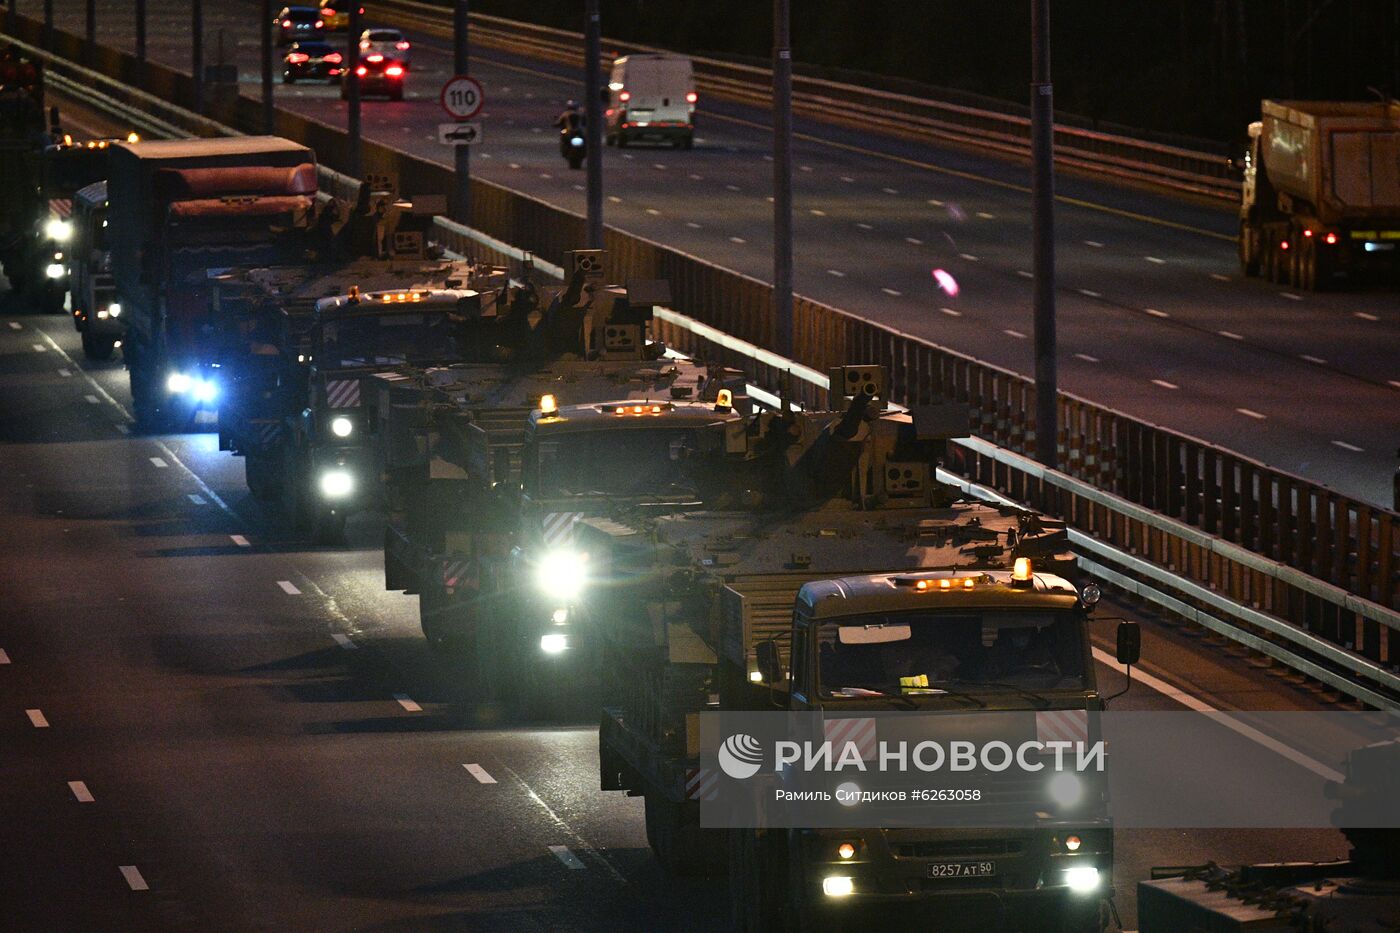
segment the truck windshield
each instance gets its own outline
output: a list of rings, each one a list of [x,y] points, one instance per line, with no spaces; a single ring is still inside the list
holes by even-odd
[[[593,495],[624,497],[655,495],[666,496],[696,496],[699,490],[692,478],[692,455],[698,448],[700,432],[692,428],[637,428],[625,430],[564,432],[537,440],[534,446],[535,469],[526,472],[531,478],[529,493],[541,498]]]
[[[1063,689],[1078,690],[1086,688],[1083,616],[1073,610],[1047,612],[1011,611],[960,612],[950,611],[860,616],[822,622],[817,630],[820,695],[827,697],[845,697],[938,694],[940,689],[965,693],[993,693],[1002,691]]]
[[[52,149],[44,155],[44,189],[46,197],[55,198],[70,197],[81,188],[108,177],[109,150],[105,148],[64,148]]]
[[[389,365],[420,361],[448,363],[460,360],[457,329],[452,316],[440,313],[395,313],[380,315],[359,315],[321,324],[316,358],[322,368]]]

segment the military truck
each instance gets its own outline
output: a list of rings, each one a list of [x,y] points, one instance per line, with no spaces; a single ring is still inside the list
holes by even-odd
[[[1262,101],[1260,120],[1250,124],[1240,211],[1239,256],[1244,274],[1307,289],[1324,288],[1340,275],[1352,279],[1372,272],[1396,281],[1400,274],[1400,102]]]
[[[494,328],[497,298],[509,289],[505,270],[442,257],[426,240],[432,212],[395,197],[382,183],[337,227],[337,221],[316,225],[325,235],[311,240],[303,264],[221,270],[214,279],[214,298],[225,333],[219,355],[226,391],[219,421],[220,448],[245,457],[246,480],[256,498],[281,501],[298,533],[328,544],[342,539],[347,514],[378,501],[378,470],[373,458],[376,394],[363,388],[370,375],[406,364],[421,366],[490,358],[495,341],[481,332]]]
[[[214,423],[223,383],[214,364],[222,326],[211,298],[215,275],[221,269],[300,261],[313,223],[317,178],[314,153],[305,146],[277,137],[232,137],[113,144],[108,184],[114,273],[119,303],[128,328],[123,347],[136,415],[147,429],[177,428]]]
[[[699,800],[707,787],[698,756],[698,715],[705,711],[791,709],[833,712],[957,707],[1088,710],[1097,703],[1087,636],[1087,603],[1060,574],[1071,568],[1064,525],[1021,510],[961,500],[933,477],[947,438],[967,432],[967,409],[951,405],[906,412],[884,410],[886,375],[880,367],[852,366],[833,371],[831,411],[762,411],[748,427],[746,461],[725,470],[729,502],[725,507],[651,515],[635,512],[577,522],[573,547],[589,556],[590,580],[571,609],[601,643],[602,681],[610,686],[599,732],[601,787],[644,797],[648,839],[661,864],[678,874],[714,871],[726,861],[723,834],[699,826]],[[1097,825],[1076,832],[1075,857],[1100,868],[1093,895],[1071,897],[1056,862],[1064,856],[1065,826],[1048,825],[1026,832],[904,830],[748,832],[731,839],[736,912],[748,929],[777,924],[781,915],[814,923],[828,906],[852,915],[865,903],[910,903],[937,910],[940,929],[969,904],[957,897],[975,891],[1031,911],[1068,907],[1078,930],[1094,929],[1112,860],[1112,835]],[[1003,631],[1050,651],[1050,667],[1037,673],[987,667],[987,634],[996,645]],[[853,680],[833,665],[847,655],[861,655],[867,639],[844,640],[841,629],[891,624],[891,636],[880,645],[887,667]],[[932,865],[955,861],[957,851],[994,866],[987,880],[926,884]],[[934,642],[950,659],[946,669],[913,669]],[[901,678],[922,676],[919,690],[904,690]],[[822,889],[828,870],[847,886]]]
[[[110,231],[106,181],[98,181],[77,191],[72,201],[71,234],[68,257],[70,305],[75,327],[81,335],[83,353],[88,360],[102,361],[110,359],[125,334],[125,325],[111,269]]]

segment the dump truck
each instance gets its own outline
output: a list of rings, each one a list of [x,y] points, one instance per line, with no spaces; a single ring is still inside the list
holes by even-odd
[[[936,406],[908,412],[885,410],[886,374],[879,366],[849,366],[833,371],[830,411],[760,411],[744,432],[748,449],[711,481],[729,485],[724,507],[652,514],[634,511],[578,521],[571,546],[587,556],[588,578],[569,610],[599,643],[604,700],[599,736],[601,788],[644,797],[647,838],[662,866],[675,873],[710,873],[730,864],[736,916],[745,929],[777,928],[784,920],[805,929],[827,916],[857,916],[864,905],[914,905],[942,929],[975,914],[982,930],[999,927],[978,909],[991,902],[1019,919],[1054,909],[1058,929],[1100,930],[1100,901],[1111,890],[1112,834],[1102,820],[1068,824],[1053,819],[1027,830],[755,830],[726,834],[700,826],[700,801],[710,785],[698,751],[699,714],[723,710],[800,710],[838,716],[897,709],[1090,710],[1098,705],[1086,623],[1096,590],[1081,595],[1062,575],[1072,568],[1064,524],[1015,508],[964,500],[934,477],[947,438],[967,433],[966,407]],[[1004,632],[1050,652],[1045,668],[1022,671],[1007,662],[991,667],[990,646],[1000,644]],[[940,884],[939,866],[976,861],[978,875]],[[1091,886],[1083,872],[1073,892],[1061,867],[1071,862],[1096,869]],[[847,626],[868,633],[889,623],[889,638],[845,637]],[[945,658],[938,666],[922,666],[933,648]]]
[[[516,596],[505,589],[524,521],[563,524],[564,517],[523,507],[520,486],[532,413],[557,412],[561,403],[622,398],[646,406],[701,397],[710,382],[707,368],[665,355],[665,347],[646,338],[654,306],[665,301],[665,289],[653,281],[606,287],[599,276],[602,251],[575,251],[569,287],[542,303],[543,312],[503,315],[498,361],[419,369],[405,367],[378,374],[377,441],[388,516],[384,553],[386,589],[419,595],[422,628],[431,645],[463,655],[468,666],[482,667],[476,644],[481,621],[505,617]],[[606,466],[612,474],[629,466],[614,460]],[[491,670],[479,670],[485,687],[493,678]]]
[[[1264,100],[1260,120],[1249,125],[1249,148],[1245,160],[1239,228],[1239,257],[1244,274],[1305,289],[1325,288],[1340,276],[1352,281],[1372,274],[1400,282],[1400,102],[1339,102]]]
[[[498,299],[509,293],[507,270],[444,257],[427,240],[433,204],[420,210],[381,184],[343,220],[316,225],[322,231],[300,264],[221,270],[213,277],[214,300],[224,332],[218,359],[226,391],[219,419],[220,448],[244,457],[247,483],[255,498],[280,501],[298,534],[326,543],[341,541],[347,514],[378,503],[378,470],[373,461],[376,394],[363,388],[370,375],[403,365],[441,365],[492,358]]]
[[[68,250],[68,261],[70,306],[75,327],[81,335],[83,353],[88,360],[102,361],[110,359],[125,334],[125,323],[120,302],[116,301],[116,288],[111,266],[110,230],[106,181],[99,181],[78,190],[72,200],[70,244]]]
[[[222,381],[215,365],[221,327],[212,301],[213,271],[299,260],[310,237],[317,178],[314,152],[303,145],[275,137],[235,137],[124,143],[112,145],[108,188],[114,281],[127,328],[123,348],[137,420],[150,429],[215,423]]]

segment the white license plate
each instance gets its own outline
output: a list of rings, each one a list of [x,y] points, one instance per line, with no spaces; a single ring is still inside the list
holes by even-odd
[[[982,877],[991,877],[996,875],[996,866],[994,861],[972,861],[970,862],[949,862],[933,863],[928,866],[927,876],[932,879]]]

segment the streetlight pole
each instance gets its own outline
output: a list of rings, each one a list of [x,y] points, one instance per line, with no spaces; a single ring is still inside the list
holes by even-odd
[[[90,66],[95,59],[96,39],[96,0],[86,0],[85,9],[85,44],[83,54],[85,64]]]
[[[203,41],[204,37],[203,18],[203,0],[192,0],[191,10],[192,24],[191,49],[194,108],[199,114],[204,111],[204,64]]]
[[[471,218],[470,145],[453,145],[455,184],[452,217],[459,223],[470,226]],[[469,0],[456,0],[454,8],[454,72],[458,75],[467,75],[469,70]]]
[[[146,75],[147,49],[147,21],[146,0],[135,0],[135,52],[137,63],[137,76],[138,86],[144,87]]]
[[[273,133],[275,124],[273,92],[273,52],[271,0],[261,0],[259,11],[261,19],[260,32],[261,56],[262,124],[264,134],[269,135]]]
[[[347,92],[348,111],[347,120],[347,153],[345,171],[352,179],[361,180],[361,91],[358,70],[359,65],[360,7],[358,0],[352,0],[350,6],[345,70],[342,76]]]
[[[54,12],[53,4],[53,0],[44,0],[43,11],[44,20],[42,38],[42,44],[45,50],[52,52],[53,48]]]
[[[604,245],[602,174],[602,125],[603,121],[600,74],[601,68],[601,29],[599,0],[585,0],[585,87],[586,181],[587,224],[586,239],[587,249],[601,249]]]
[[[774,120],[774,262],[773,307],[776,323],[777,353],[790,359],[793,352],[793,240],[792,217],[792,135],[791,84],[792,74],[789,0],[774,0],[773,102]]]
[[[1036,459],[1053,470],[1057,465],[1057,366],[1055,298],[1053,139],[1053,100],[1050,67],[1049,0],[1032,0],[1032,73],[1031,96],[1032,201],[1036,410],[1035,417]]]

